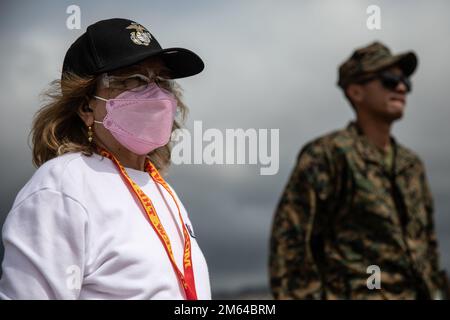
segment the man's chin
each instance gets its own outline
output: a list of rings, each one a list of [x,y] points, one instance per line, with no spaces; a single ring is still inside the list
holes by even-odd
[[[404,113],[403,110],[396,109],[398,110],[387,110],[384,112],[378,114],[378,118],[379,117],[385,121],[391,123],[401,119],[402,118]]]
[[[393,121],[401,119],[403,116],[405,108],[405,104],[404,103],[400,103],[397,101],[392,103],[388,106],[388,109],[385,115]]]
[[[393,122],[399,120],[403,117],[404,113],[403,110],[396,110],[384,114],[385,119],[391,122]]]
[[[404,114],[403,112],[400,113],[392,115],[391,119],[393,120],[391,121],[396,121],[402,119]]]

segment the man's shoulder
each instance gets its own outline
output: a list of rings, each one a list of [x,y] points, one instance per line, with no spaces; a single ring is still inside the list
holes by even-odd
[[[396,162],[400,164],[399,165],[407,166],[411,166],[423,168],[424,164],[421,158],[416,152],[405,146],[397,142],[396,144],[397,148]]]
[[[344,129],[334,130],[322,135],[306,143],[302,149],[301,154],[313,154],[317,155],[324,154],[332,155],[339,150],[344,150],[348,149],[353,148],[354,142],[354,138],[352,134],[349,130],[349,128],[342,128]]]
[[[361,138],[355,127],[351,124],[347,127],[324,134],[306,143],[299,153],[299,159],[307,158],[316,159],[312,161],[316,161],[322,159],[326,159],[330,161],[347,158],[352,154],[359,154],[362,152],[357,147],[361,148],[361,143],[357,142]],[[396,141],[396,165],[404,168],[406,167],[423,168],[424,166],[422,159],[416,152]]]

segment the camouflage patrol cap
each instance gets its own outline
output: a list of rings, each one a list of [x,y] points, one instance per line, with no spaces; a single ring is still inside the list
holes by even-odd
[[[403,72],[405,76],[410,76],[415,70],[418,63],[418,59],[415,53],[411,51],[409,52],[393,55],[386,46],[379,42],[375,42],[367,46],[356,50],[355,50],[351,57],[342,64],[339,68],[339,75],[338,86],[344,89],[351,83],[361,81],[384,69],[394,66],[398,66]]]

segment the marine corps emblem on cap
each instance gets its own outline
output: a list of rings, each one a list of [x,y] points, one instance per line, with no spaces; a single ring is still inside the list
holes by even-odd
[[[133,42],[138,45],[143,45],[148,46],[152,38],[151,35],[147,29],[138,23],[133,22],[125,29],[133,29],[137,30],[130,33],[130,37]]]

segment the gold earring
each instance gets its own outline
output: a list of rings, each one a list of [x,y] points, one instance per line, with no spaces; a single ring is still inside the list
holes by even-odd
[[[93,137],[93,131],[91,126],[88,126],[88,139],[89,143],[92,143]]]

